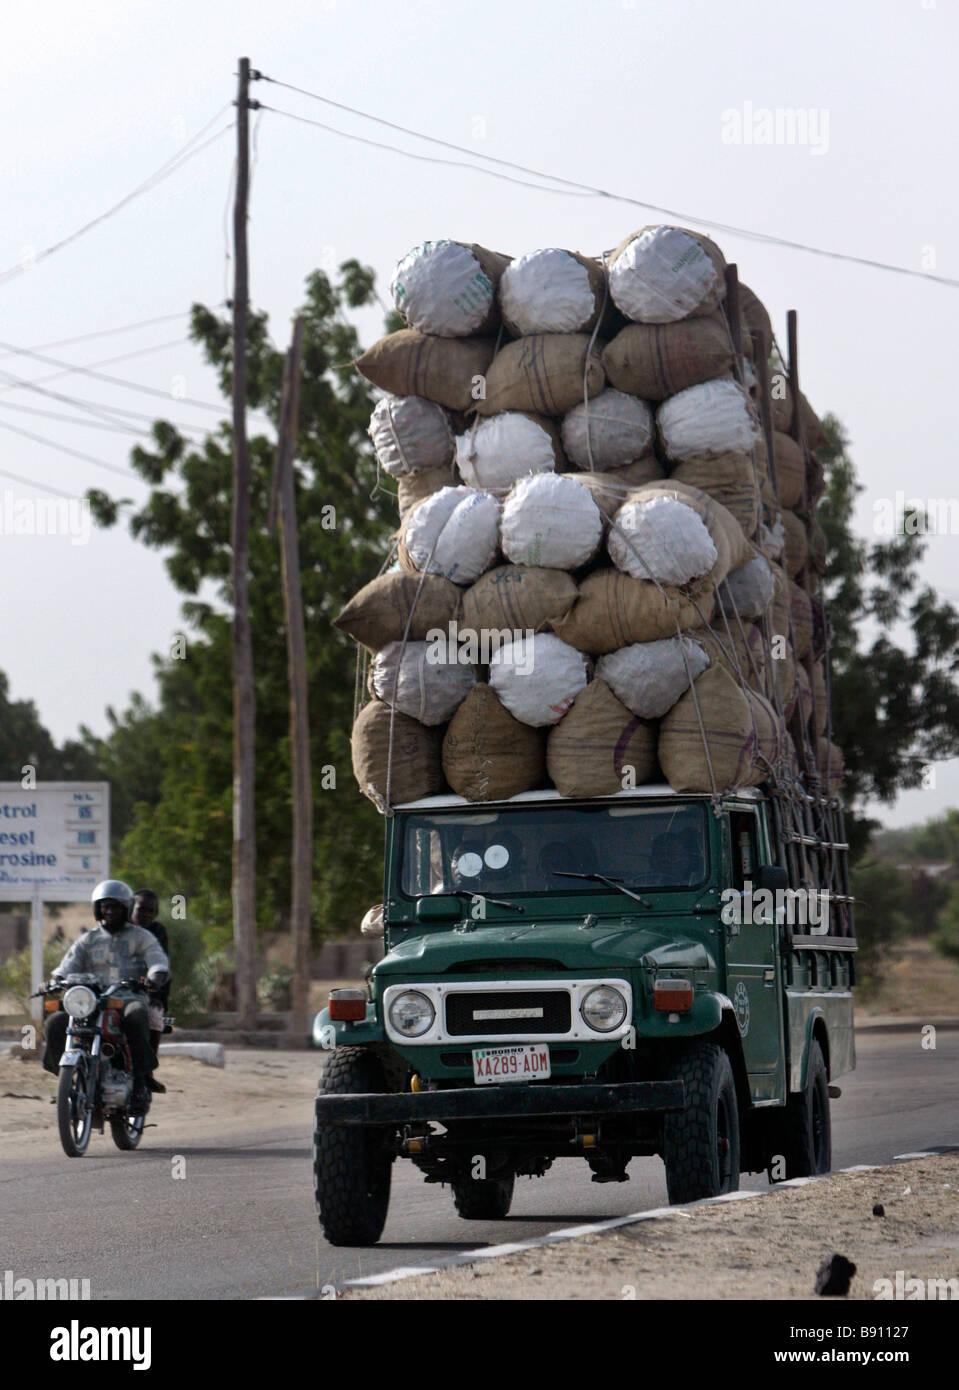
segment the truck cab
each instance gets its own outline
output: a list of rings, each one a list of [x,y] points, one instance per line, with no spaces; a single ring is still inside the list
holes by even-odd
[[[517,1175],[542,1176],[558,1157],[581,1157],[597,1182],[626,1181],[632,1157],[661,1155],[671,1202],[686,1202],[737,1190],[741,1172],[767,1170],[773,1181],[828,1171],[830,1164],[830,1087],[855,1065],[852,1012],[855,947],[839,805],[760,788],[713,798],[650,785],[579,801],[546,790],[479,804],[448,794],[397,807],[387,820],[383,924],[385,954],[370,975],[368,998],[340,991],[315,1021],[315,1038],[329,1053],[316,1100],[314,1143],[315,1193],[320,1224],[332,1244],[375,1243],[386,1223],[392,1162],[408,1158],[431,1183],[449,1183],[461,1216],[488,1219],[507,1215]]]

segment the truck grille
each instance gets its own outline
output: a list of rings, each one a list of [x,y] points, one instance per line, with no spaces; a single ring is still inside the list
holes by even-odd
[[[571,1026],[570,995],[564,991],[534,990],[529,991],[475,992],[456,992],[448,994],[446,1000],[446,1028],[449,1036],[528,1035],[568,1033]],[[510,1016],[498,1018],[473,1017],[477,1011],[510,1011]],[[517,1017],[515,1011],[541,1010],[539,1016]]]

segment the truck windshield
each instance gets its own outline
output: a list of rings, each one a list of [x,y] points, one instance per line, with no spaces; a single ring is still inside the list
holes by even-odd
[[[476,893],[512,897],[518,894],[597,893],[597,883],[558,876],[557,869],[587,874],[599,872],[632,888],[691,888],[704,883],[708,870],[705,807],[692,803],[669,807],[619,804],[612,806],[579,807],[540,805],[532,807],[410,815],[406,821],[402,849],[401,888],[408,897],[447,893]]]

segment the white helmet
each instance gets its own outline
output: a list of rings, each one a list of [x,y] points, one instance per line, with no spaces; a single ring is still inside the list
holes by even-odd
[[[101,921],[101,905],[106,900],[113,900],[122,903],[125,909],[125,921],[128,921],[134,900],[133,890],[124,882],[117,880],[106,880],[99,883],[94,889],[91,895],[94,917],[96,921]]]

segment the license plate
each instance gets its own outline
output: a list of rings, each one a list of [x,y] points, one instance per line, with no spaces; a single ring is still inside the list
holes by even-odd
[[[549,1047],[545,1045],[511,1045],[502,1047],[472,1050],[474,1078],[475,1084],[500,1084],[506,1082],[519,1082],[551,1077]]]

